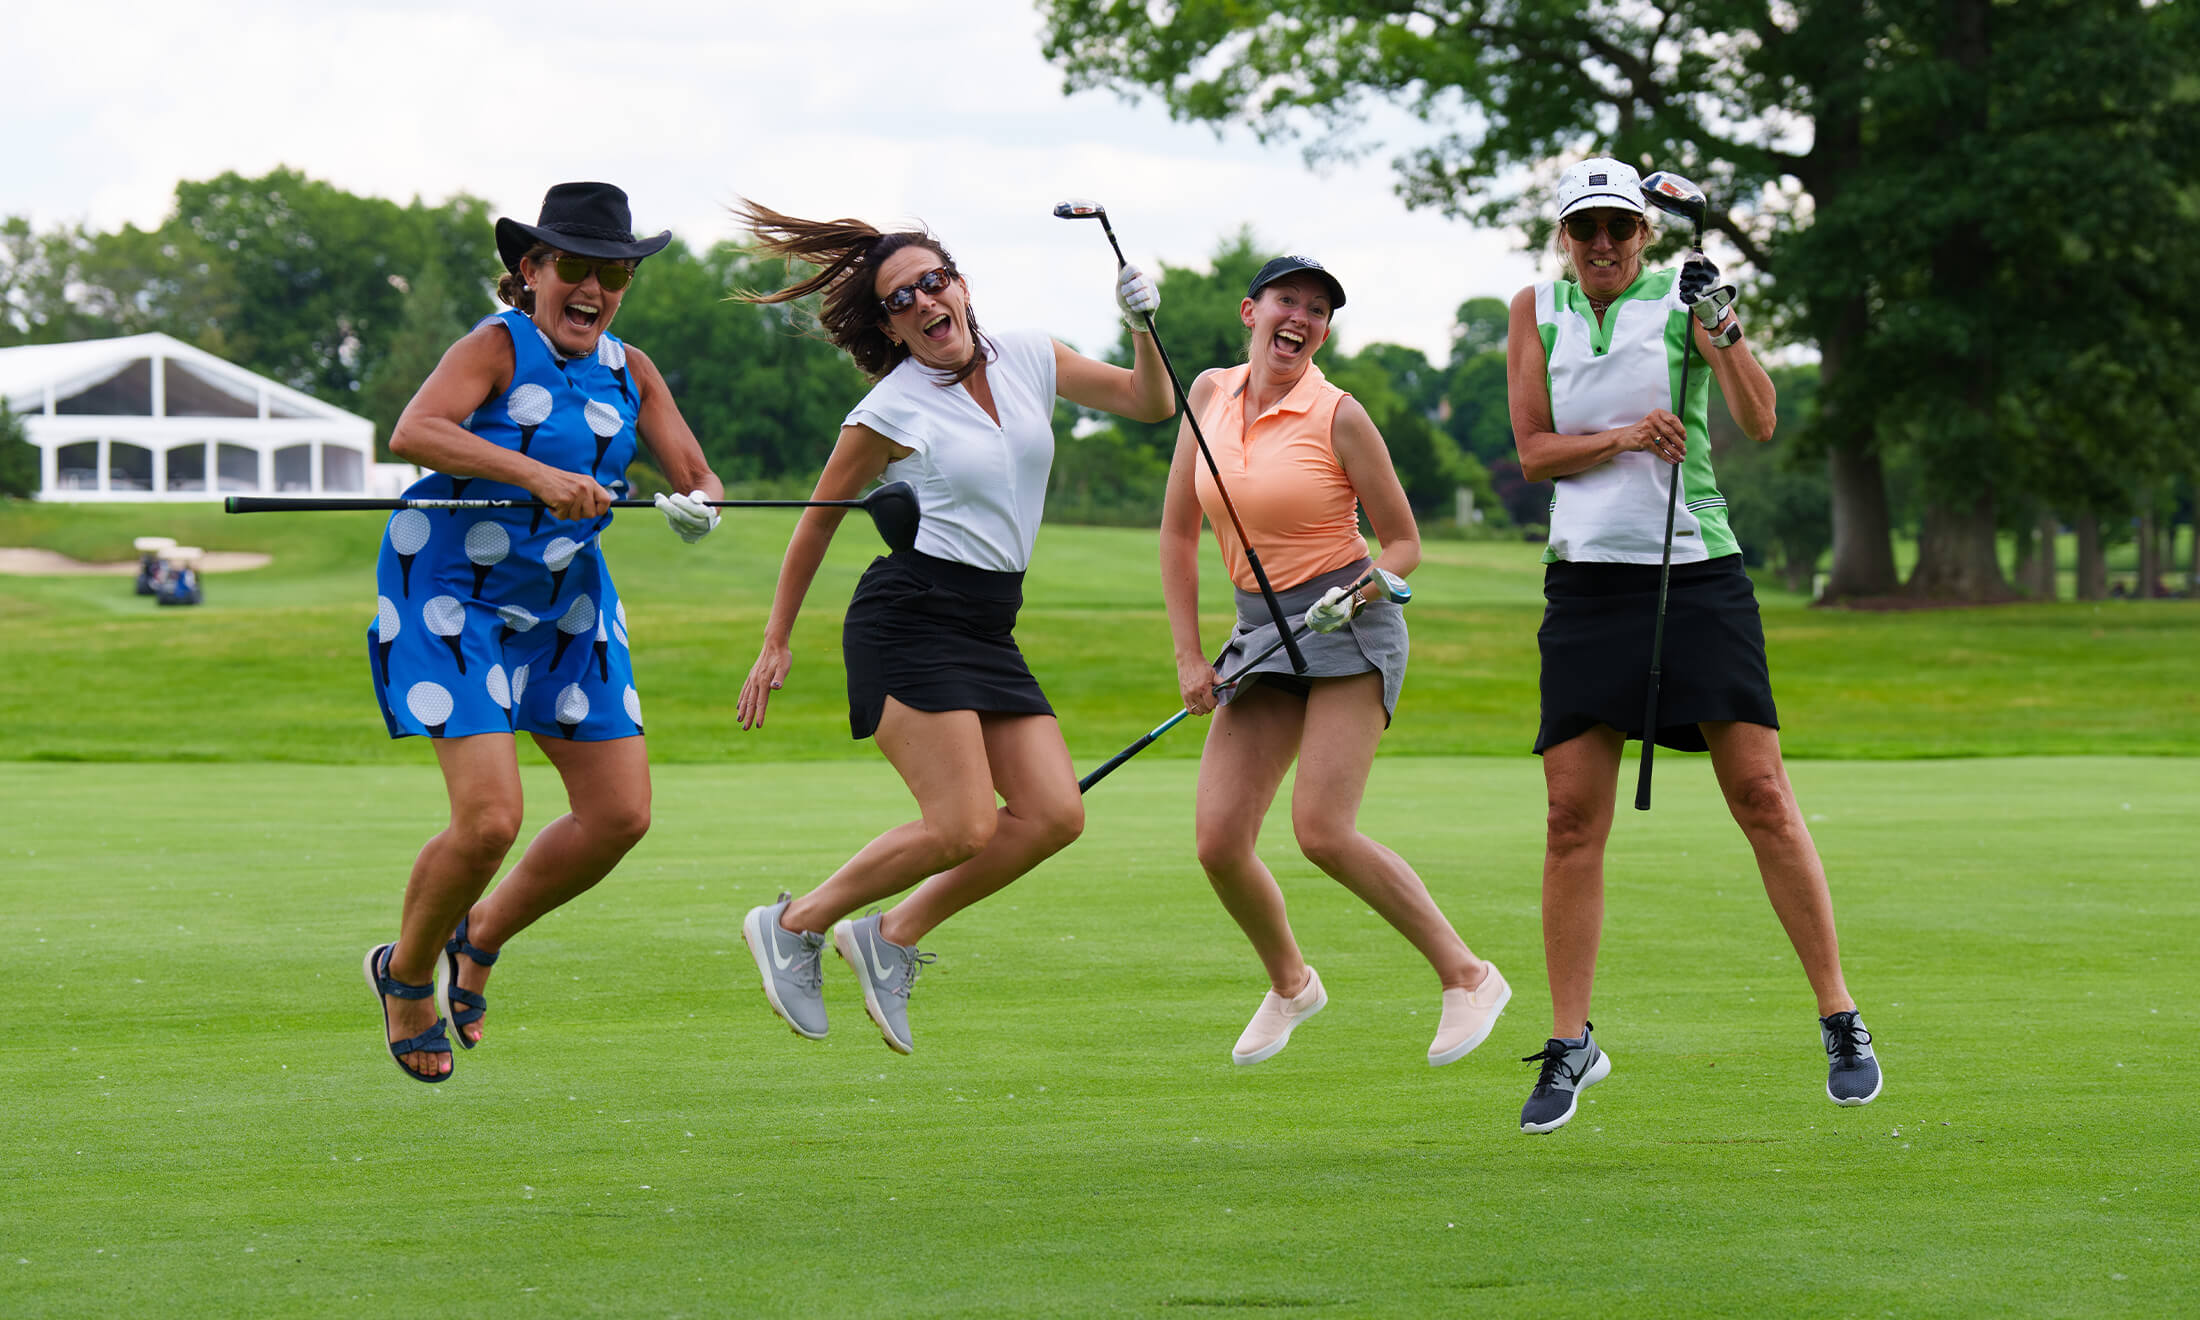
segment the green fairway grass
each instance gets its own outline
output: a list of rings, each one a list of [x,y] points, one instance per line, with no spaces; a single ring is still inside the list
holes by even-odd
[[[0,679],[0,717],[10,734],[0,759],[179,760],[421,764],[427,752],[388,741],[373,702],[363,643],[374,605],[372,564],[383,514],[225,515],[208,506],[49,506],[0,501],[0,545],[42,546],[89,559],[128,558],[132,536],[159,533],[210,548],[269,552],[270,568],[207,577],[205,606],[163,610],[116,577],[0,577],[0,631],[9,663]],[[1760,590],[1785,746],[1793,756],[1840,757],[2200,753],[2200,603],[2128,601],[1877,614],[1818,610],[1769,587]],[[795,668],[764,729],[745,733],[733,721],[734,700],[757,647],[793,514],[737,511],[703,544],[684,547],[647,511],[623,515],[604,540],[630,616],[652,755],[659,763],[765,763],[874,755],[848,738],[838,628],[857,574],[881,548],[861,518],[844,525],[795,632]],[[1047,526],[1042,530],[1018,634],[1081,766],[1094,764],[1166,716],[1178,703],[1151,531]],[[1413,666],[1387,753],[1521,755],[1534,738],[1541,571],[1536,545],[1433,540],[1412,585]],[[1223,637],[1229,596],[1209,544],[1204,604],[1211,643]],[[1155,760],[1196,755],[1197,729],[1181,730],[1144,755]]]
[[[1458,928],[1518,989],[1489,1043],[1445,1070],[1423,1062],[1439,1009],[1434,977],[1402,939],[1292,853],[1282,811],[1264,839],[1332,1004],[1268,1064],[1234,1069],[1227,1051],[1265,988],[1256,960],[1205,887],[1191,853],[1191,763],[1141,759],[1092,794],[1087,837],[1023,882],[943,926],[912,1002],[915,1056],[885,1050],[836,958],[826,966],[832,1036],[806,1043],[769,1014],[737,930],[747,906],[810,884],[907,807],[881,762],[660,767],[654,830],[610,881],[513,942],[490,985],[489,1039],[436,1088],[405,1081],[385,1056],[359,957],[393,930],[405,868],[444,810],[433,769],[416,765],[1,765],[0,907],[7,1121],[0,1147],[0,1312],[10,1316],[1193,1315],[1279,1310],[1334,1316],[2183,1315],[2198,1307],[2194,1149],[2194,762],[2159,758],[2036,758],[1793,765],[1832,878],[1848,972],[1887,1067],[1883,1097],[1860,1110],[1830,1105],[1810,995],[1700,757],[1660,758],[1658,810],[1617,823],[1595,1024],[1616,1065],[1564,1131],[1531,1139],[1515,1129],[1548,1021],[1537,921],[1543,787],[1533,757],[1381,759],[1363,824],[1418,865]],[[531,770],[530,830],[557,811],[555,780]]]

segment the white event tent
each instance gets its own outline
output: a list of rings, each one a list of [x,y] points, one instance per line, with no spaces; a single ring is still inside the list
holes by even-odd
[[[414,473],[410,466],[374,463],[374,424],[162,333],[150,333],[120,338],[0,349],[0,396],[19,417],[28,440],[41,450],[38,500],[63,502],[172,500],[204,502],[234,493],[395,494]]]

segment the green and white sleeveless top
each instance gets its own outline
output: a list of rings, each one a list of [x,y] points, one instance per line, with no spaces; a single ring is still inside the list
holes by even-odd
[[[1537,327],[1545,350],[1553,429],[1560,434],[1593,434],[1637,423],[1656,407],[1672,410],[1684,419],[1688,442],[1673,536],[1672,562],[1690,563],[1739,552],[1728,524],[1725,499],[1715,485],[1706,430],[1711,370],[1700,358],[1689,370],[1687,407],[1676,406],[1688,315],[1676,292],[1677,271],[1665,269],[1645,273],[1608,308],[1601,326],[1577,284],[1558,280],[1535,285]],[[1629,451],[1588,470],[1557,479],[1550,508],[1550,538],[1543,562],[1660,563],[1672,466],[1649,452]]]

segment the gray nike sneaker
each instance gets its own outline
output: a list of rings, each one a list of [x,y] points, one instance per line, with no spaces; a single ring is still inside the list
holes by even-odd
[[[1829,1060],[1827,1094],[1834,1103],[1844,1106],[1860,1106],[1868,1103],[1879,1094],[1883,1078],[1872,1047],[1872,1036],[1856,1011],[1851,1010],[1820,1018],[1822,1038]]]
[[[744,921],[742,934],[761,976],[763,989],[772,1008],[796,1033],[812,1040],[826,1036],[828,1025],[822,993],[822,957],[825,940],[823,933],[785,931],[779,923],[792,895],[782,892],[775,903],[751,909]]]
[[[908,1055],[914,1051],[907,1020],[907,1000],[921,965],[933,962],[937,956],[890,942],[881,935],[882,914],[876,913],[837,923],[832,931],[835,948],[853,969],[862,988],[866,1010],[880,1030],[886,1044],[897,1053]]]
[[[1548,1133],[1566,1124],[1574,1115],[1580,1089],[1605,1079],[1611,1071],[1610,1059],[1593,1041],[1593,1027],[1587,1023],[1580,1038],[1550,1038],[1541,1051],[1522,1060],[1540,1063],[1539,1078],[1521,1113],[1521,1130],[1526,1133]]]

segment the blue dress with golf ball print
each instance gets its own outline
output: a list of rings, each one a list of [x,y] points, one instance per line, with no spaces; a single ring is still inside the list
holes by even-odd
[[[610,515],[576,523],[534,509],[401,510],[390,518],[377,563],[376,617],[366,632],[374,687],[391,736],[457,737],[483,733],[525,731],[589,742],[641,734],[640,704],[633,682],[625,615],[597,540]],[[637,397],[621,342],[605,334],[590,357],[562,361],[530,318],[513,309],[496,318],[510,334],[516,362],[510,389],[469,417],[465,428],[484,439],[570,471],[586,473],[618,493],[636,449]],[[407,498],[534,498],[520,486],[431,472],[405,492]]]

